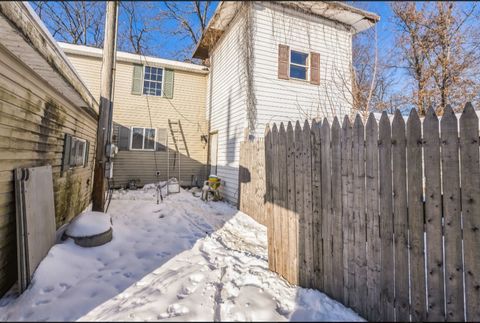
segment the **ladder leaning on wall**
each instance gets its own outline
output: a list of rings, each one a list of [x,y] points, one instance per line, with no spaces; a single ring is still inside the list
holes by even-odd
[[[184,134],[182,126],[180,120],[172,121],[168,119],[169,128],[171,137],[174,144],[175,150],[172,158],[171,156],[169,146],[167,141],[167,179],[170,179],[170,168],[173,161],[172,176],[176,166],[178,167],[178,179],[179,185],[181,182],[181,155],[183,154],[189,157],[189,153]]]

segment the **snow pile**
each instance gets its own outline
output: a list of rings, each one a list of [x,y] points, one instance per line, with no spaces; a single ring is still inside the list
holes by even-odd
[[[298,320],[340,320],[357,321],[362,320],[357,314],[319,292],[292,286],[276,274],[268,270],[265,227],[225,203],[219,202],[204,202],[185,191],[167,197],[163,203],[157,205],[150,189],[117,193],[108,210],[113,219],[114,239],[108,244],[90,249],[81,248],[69,240],[54,246],[37,270],[30,288],[18,298],[4,297],[0,303],[0,320],[55,320],[62,321],[83,320],[88,321],[107,320],[111,321],[154,320],[206,321],[221,320],[264,320],[275,321]],[[146,196],[139,196],[142,191]]]
[[[134,190],[123,189],[115,190],[112,195],[112,200],[147,200],[156,201],[157,197],[157,184],[146,184],[141,188]],[[160,182],[162,194],[165,198],[167,195],[167,191],[166,182]]]
[[[66,231],[66,235],[70,237],[84,237],[97,235],[103,233],[107,231],[111,228],[111,217],[103,212],[89,211],[90,212],[85,212],[76,217],[68,226]]]

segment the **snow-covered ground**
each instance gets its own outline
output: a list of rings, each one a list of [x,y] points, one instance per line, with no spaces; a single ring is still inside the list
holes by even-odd
[[[139,191],[116,191],[109,209],[113,224],[113,241],[103,246],[92,248],[83,248],[74,244],[71,238],[54,246],[38,268],[29,289],[17,299],[12,292],[0,300],[0,320],[61,321],[83,320],[134,321],[154,320],[249,321],[267,320],[272,321],[299,320],[356,321],[363,320],[351,310],[330,299],[320,292],[292,286],[276,274],[268,270],[266,243],[266,228],[224,202],[204,202],[187,191],[168,196],[163,203],[156,205],[155,189],[150,186]]]

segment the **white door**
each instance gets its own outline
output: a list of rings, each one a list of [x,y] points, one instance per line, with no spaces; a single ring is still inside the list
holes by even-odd
[[[214,132],[216,133],[210,133],[209,144],[209,157],[210,171],[210,175],[217,175],[217,166],[218,146],[218,132]]]

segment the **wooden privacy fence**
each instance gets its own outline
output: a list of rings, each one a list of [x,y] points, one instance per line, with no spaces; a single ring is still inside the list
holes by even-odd
[[[241,142],[240,147],[239,189],[240,194],[239,198],[239,209],[253,218],[260,223],[266,225],[265,216],[265,163],[264,141],[261,139],[254,141],[249,141]]]
[[[336,117],[331,125],[327,121],[301,124],[276,125],[266,131],[265,141],[266,193],[266,211],[268,231],[269,266],[292,283],[321,290],[331,297],[351,307],[368,320],[377,321],[432,321],[480,320],[480,175],[478,118],[472,106],[467,104],[457,127],[457,119],[451,108],[447,108],[440,122],[431,109],[422,123],[415,111],[411,112],[407,122],[397,110],[392,123],[385,112],[378,123],[371,113],[365,127],[359,115],[353,125],[345,116],[342,127]]]

